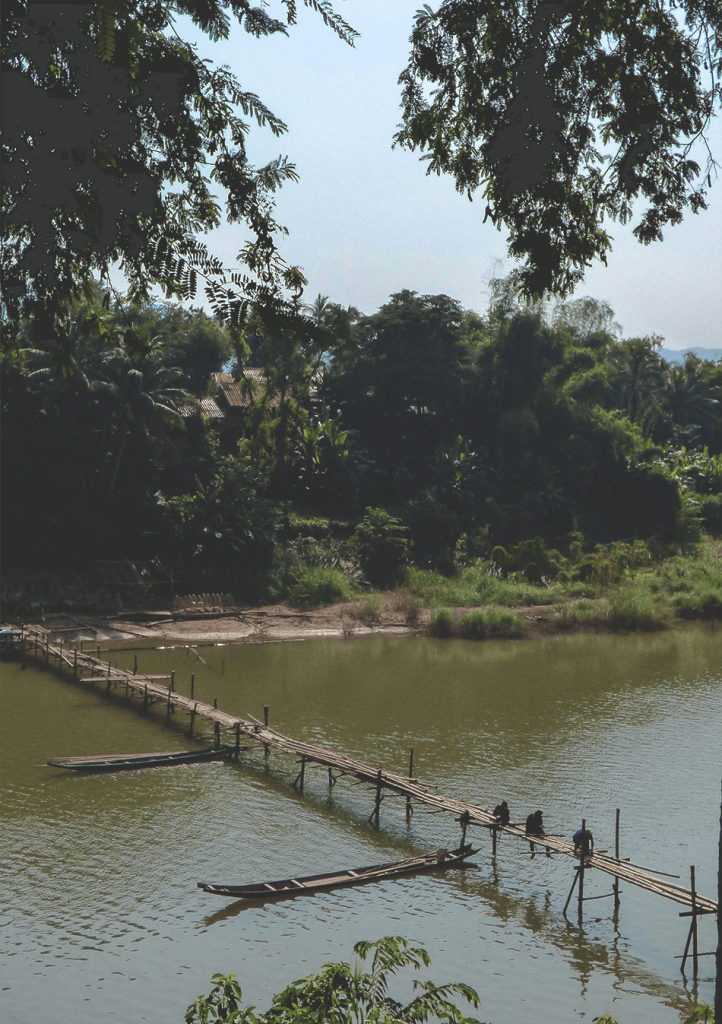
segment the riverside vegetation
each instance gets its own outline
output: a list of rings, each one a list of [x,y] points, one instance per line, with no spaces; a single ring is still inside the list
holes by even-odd
[[[658,628],[677,618],[718,618],[722,604],[720,533],[722,470],[719,417],[722,364],[689,355],[677,366],[660,358],[658,337],[622,339],[611,308],[589,297],[569,302],[523,302],[512,277],[492,282],[490,308],[481,316],[446,296],[399,292],[370,317],[320,297],[305,310],[318,329],[313,340],[249,320],[242,330],[171,302],[109,300],[96,285],[65,305],[63,329],[72,359],[61,366],[37,342],[38,326],[30,319],[21,325],[17,349],[3,356],[3,599],[6,616],[68,610],[116,611],[121,599],[93,571],[94,560],[159,560],[176,593],[231,592],[245,606],[285,601],[304,609],[353,600],[358,617],[373,624],[390,605],[412,625],[422,620],[436,636],[523,636],[531,620],[517,609],[531,609],[559,628]],[[221,398],[215,372],[231,369],[246,405],[209,418],[204,398]],[[134,597],[167,606],[171,586]]]
[[[509,609],[534,606],[556,628],[658,629],[678,618],[722,618],[722,572],[714,539],[722,533],[722,451],[719,400],[722,366],[689,354],[678,367],[660,358],[658,338],[622,339],[609,307],[593,299],[528,304],[517,297],[513,276],[493,284],[490,308],[481,316],[447,297],[400,292],[370,317],[320,296],[306,309],[320,333],[312,344],[290,332],[270,333],[259,323],[230,329],[201,311],[166,302],[106,301],[97,288],[65,308],[71,365],[58,364],[31,317],[18,334],[16,350],[0,357],[0,528],[6,540],[0,595],[5,615],[65,610],[116,610],[121,599],[93,573],[94,561],[159,559],[176,592],[230,592],[247,605],[283,600],[302,608],[354,600],[358,616],[373,624],[390,602],[412,626],[431,615],[428,627],[436,636],[521,636],[530,618]],[[208,419],[202,399],[220,395],[214,373],[228,367],[246,396],[244,408]],[[169,587],[135,598],[168,602]]]

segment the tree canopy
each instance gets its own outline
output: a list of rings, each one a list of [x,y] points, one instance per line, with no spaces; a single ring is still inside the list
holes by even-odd
[[[435,11],[426,4],[416,15],[408,65],[401,76],[403,120],[395,142],[422,151],[430,172],[452,174],[458,190],[471,196],[480,188],[486,202],[484,218],[508,229],[509,255],[524,261],[519,280],[527,297],[550,291],[566,296],[596,258],[605,262],[613,241],[604,226],[605,217],[626,223],[634,216],[636,199],[647,205],[633,231],[642,244],[661,239],[664,225],[679,223],[686,208],[696,212],[706,207],[705,197],[715,163],[710,152],[704,169],[690,155],[695,142],[702,140],[722,94],[721,9],[717,0],[565,0],[548,4],[532,0],[444,0]]]
[[[239,324],[252,306],[265,319],[302,321],[298,305],[283,296],[300,294],[305,283],[301,270],[284,263],[276,243],[284,230],[273,217],[273,193],[284,181],[297,178],[294,165],[282,155],[259,168],[252,164],[246,143],[252,120],[280,137],[287,126],[225,68],[202,61],[176,30],[177,15],[186,15],[213,40],[228,37],[231,16],[253,37],[287,32],[297,19],[297,0],[278,0],[278,18],[247,0],[100,0],[90,3],[38,3],[9,0],[2,22],[3,141],[2,310],[6,341],[12,344],[22,317],[33,316],[44,344],[67,356],[68,341],[56,320],[63,303],[87,287],[93,275],[107,280],[110,265],[119,264],[128,283],[130,301],[148,299],[151,286],[161,286],[168,297],[193,298],[201,279],[213,311]],[[237,255],[241,270],[228,272],[196,236],[219,225],[222,219],[244,225],[248,237]],[[355,33],[325,0],[304,0],[344,41],[353,44]],[[225,211],[213,195],[214,184],[226,193]]]

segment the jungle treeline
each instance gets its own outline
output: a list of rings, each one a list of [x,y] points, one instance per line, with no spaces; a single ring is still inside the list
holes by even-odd
[[[688,355],[682,364],[669,364],[657,353],[663,339],[653,336],[622,339],[610,306],[591,298],[530,304],[518,300],[513,276],[491,282],[489,310],[479,315],[448,296],[400,291],[370,316],[320,296],[304,310],[319,328],[312,343],[287,332],[272,337],[251,321],[241,331],[176,303],[108,301],[98,287],[65,308],[64,333],[71,342],[71,363],[60,367],[34,337],[33,322],[24,323],[17,350],[2,359],[2,571],[89,569],[95,559],[159,559],[183,590],[223,590],[249,602],[283,598],[299,567],[321,559],[378,585],[394,581],[372,557],[374,531],[399,549],[396,568],[405,562],[442,572],[535,538],[560,551],[641,540],[661,553],[693,546],[704,531],[719,534],[721,467],[720,404],[722,365]],[[215,374],[225,368],[239,383],[242,406],[225,407]]]

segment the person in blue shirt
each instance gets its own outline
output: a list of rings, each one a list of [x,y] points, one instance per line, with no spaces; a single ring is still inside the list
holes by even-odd
[[[580,854],[583,858],[588,856],[594,851],[594,841],[592,833],[588,828],[584,828],[577,831],[573,836],[574,850],[575,854]]]

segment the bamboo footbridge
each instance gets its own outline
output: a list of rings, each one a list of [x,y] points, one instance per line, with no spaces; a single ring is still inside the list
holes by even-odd
[[[228,747],[237,761],[240,751],[274,750],[296,757],[301,768],[293,784],[303,792],[306,770],[310,767],[327,768],[330,787],[343,776],[371,786],[375,792],[374,809],[368,819],[378,825],[381,803],[389,794],[405,797],[408,816],[414,803],[425,805],[432,810],[453,813],[461,822],[465,837],[468,825],[490,829],[495,854],[498,837],[505,835],[534,844],[549,853],[567,856],[576,862],[576,874],[565,908],[569,905],[575,886],[579,883],[579,908],[581,913],[585,870],[595,869],[613,877],[615,902],[618,906],[619,880],[661,896],[685,908],[680,917],[692,917],[690,938],[696,938],[696,921],[698,916],[718,914],[719,903],[696,892],[693,869],[690,889],[656,876],[666,874],[633,864],[618,857],[618,811],[617,816],[617,857],[595,851],[582,858],[571,843],[552,835],[527,835],[524,826],[512,823],[503,827],[488,809],[437,793],[434,785],[414,778],[412,750],[408,775],[369,765],[338,752],[289,737],[268,725],[268,708],[264,709],[264,723],[250,715],[247,719],[223,711],[213,704],[193,699],[194,677],[191,677],[191,697],[176,692],[174,673],[164,676],[141,674],[136,671],[114,668],[98,656],[50,640],[50,632],[35,627],[16,633],[24,664],[27,653],[34,651],[36,660],[56,661],[60,671],[66,666],[72,671],[74,681],[104,684],[109,695],[111,687],[125,686],[125,702],[137,696],[142,700],[144,710],[156,702],[167,707],[167,722],[172,712],[181,711],[190,717],[190,736],[197,716],[214,724],[216,745],[220,747],[220,731],[227,731],[235,737],[235,744]],[[160,680],[170,680],[167,686]]]

